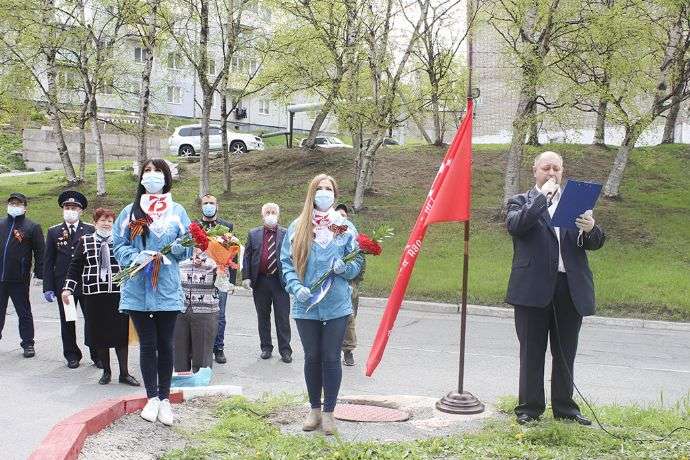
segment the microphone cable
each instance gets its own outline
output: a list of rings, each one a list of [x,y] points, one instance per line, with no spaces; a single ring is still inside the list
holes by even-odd
[[[576,385],[572,374],[565,360],[565,355],[563,349],[562,342],[559,330],[556,308],[556,302],[552,300],[554,322],[556,335],[558,339],[558,344],[562,363],[567,373],[569,378],[578,394],[592,414],[596,422],[600,429],[610,436],[621,441],[644,442],[662,442],[669,438],[676,432],[684,430],[690,431],[690,427],[680,426],[673,429],[663,436],[655,438],[628,438],[612,432],[605,428],[594,409]],[[554,346],[551,342],[550,347]]]

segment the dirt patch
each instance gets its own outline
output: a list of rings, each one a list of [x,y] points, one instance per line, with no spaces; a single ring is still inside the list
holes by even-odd
[[[122,460],[126,459],[147,460],[158,459],[164,453],[172,449],[181,449],[189,447],[192,443],[186,433],[196,433],[207,429],[216,423],[215,409],[223,397],[206,397],[192,399],[181,404],[172,405],[175,416],[175,424],[171,427],[167,427],[158,422],[150,423],[139,416],[140,411],[122,417],[105,429],[87,439],[81,451],[79,458],[85,460]]]

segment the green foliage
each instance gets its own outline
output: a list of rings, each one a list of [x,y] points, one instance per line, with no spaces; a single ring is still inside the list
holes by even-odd
[[[16,153],[21,149],[22,144],[22,140],[20,135],[2,133],[0,136],[0,173],[9,171],[10,170],[21,170],[25,169],[25,165],[21,155]]]
[[[540,423],[530,426],[519,426],[511,418],[501,417],[488,420],[481,430],[445,437],[403,442],[350,442],[340,438],[330,439],[317,435],[299,436],[281,433],[280,429],[271,422],[271,415],[287,410],[296,410],[295,401],[284,396],[279,398],[264,397],[257,402],[238,397],[222,402],[218,411],[218,423],[201,434],[183,433],[195,442],[195,447],[170,451],[162,458],[170,460],[213,458],[276,459],[420,459],[453,458],[471,459],[480,458],[504,459],[523,458],[571,459],[590,458],[686,458],[690,453],[690,441],[685,431],[677,432],[664,441],[641,443],[634,438],[656,438],[679,426],[688,426],[690,419],[687,403],[673,408],[608,405],[595,408],[602,422],[623,439],[613,438],[603,431],[545,417]]]

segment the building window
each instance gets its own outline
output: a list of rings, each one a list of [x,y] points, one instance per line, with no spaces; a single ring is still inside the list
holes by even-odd
[[[212,76],[215,76],[216,72],[216,64],[214,59],[209,58],[208,61],[208,74]]]
[[[168,103],[175,104],[182,104],[182,91],[181,87],[177,86],[168,86],[167,91],[167,99]]]
[[[255,59],[252,59],[248,62],[250,62],[250,71],[252,75],[256,74],[257,71],[259,66],[258,63],[259,62]]]
[[[100,93],[106,95],[110,95],[114,94],[114,83],[112,79],[107,79],[102,82],[100,90]]]
[[[135,47],[134,50],[134,61],[138,63],[139,63],[143,62],[144,58],[144,50],[140,47]]]
[[[168,55],[168,69],[175,70],[181,70],[183,67],[183,62],[182,55],[178,52],[169,52]]]
[[[270,112],[270,101],[265,99],[261,99],[260,101],[259,99],[259,104],[258,113],[264,115],[268,115]]]

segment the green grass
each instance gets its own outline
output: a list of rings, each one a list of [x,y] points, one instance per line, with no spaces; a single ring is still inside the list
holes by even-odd
[[[686,172],[690,167],[690,147],[681,145],[634,149],[621,188],[621,201],[600,200],[595,210],[595,218],[607,231],[607,242],[601,250],[588,253],[594,274],[599,314],[690,321],[690,284],[687,277],[690,264],[690,176]],[[221,194],[222,160],[211,160],[212,181],[211,190],[219,195],[222,215],[235,223],[238,235],[244,237],[249,229],[260,224],[259,210],[262,203],[273,200],[282,206],[282,223],[288,224],[301,210],[307,182],[318,172],[329,172],[339,181],[342,202],[351,203],[354,183],[351,153],[344,151],[307,153],[300,150],[272,149],[232,158],[233,189],[231,194]],[[382,256],[369,258],[363,289],[364,295],[387,296],[395,277],[401,252],[445,151],[432,146],[401,146],[382,149],[377,158],[377,175],[372,193],[366,197],[366,210],[352,217],[360,231],[369,232],[384,221],[394,227],[397,236],[387,241]],[[498,215],[502,193],[505,145],[480,145],[475,147],[473,178],[473,212],[470,247],[469,302],[502,306],[512,259],[512,243]],[[458,302],[462,264],[462,223],[436,224],[429,229],[407,293],[407,299]],[[524,191],[532,185],[531,164],[533,156],[546,148],[564,154],[566,175],[578,179],[605,181],[616,150],[577,145],[549,145],[538,149],[529,147],[525,156],[521,187]],[[30,198],[29,215],[45,227],[61,220],[55,197],[63,190],[64,178],[60,171],[37,175],[3,179],[0,183],[0,196],[15,190],[24,191]],[[79,187],[94,203],[119,209],[132,199],[136,181],[127,171],[107,173],[109,196],[95,200],[94,169],[90,166],[87,170],[87,183]],[[197,216],[198,164],[181,163],[182,180],[173,187],[173,196],[186,207],[192,216]],[[108,163],[108,169],[119,169],[126,163]]]
[[[20,155],[13,153],[21,149],[22,143],[21,135],[17,134],[10,134],[0,133],[0,173],[12,170],[21,170],[25,169],[25,165]]]
[[[668,458],[687,459],[690,454],[690,437],[687,431],[680,431],[661,442],[634,442],[636,438],[649,439],[661,437],[678,426],[690,426],[690,407],[687,400],[672,408],[624,406],[613,405],[597,407],[597,412],[607,429],[621,438],[613,438],[601,430],[558,421],[546,417],[540,422],[531,426],[519,426],[511,416],[514,400],[504,397],[497,407],[506,414],[488,420],[480,430],[450,436],[414,441],[389,443],[373,442],[349,442],[339,438],[328,439],[320,435],[285,435],[269,421],[271,415],[295,403],[295,399],[280,396],[251,401],[241,397],[234,397],[219,404],[217,411],[218,423],[203,432],[183,433],[195,446],[186,449],[169,451],[163,458],[167,460],[182,460],[210,458],[254,459],[432,459],[442,458],[475,459],[479,458],[504,459],[523,458],[538,459],[617,459],[621,458],[652,459]]]

